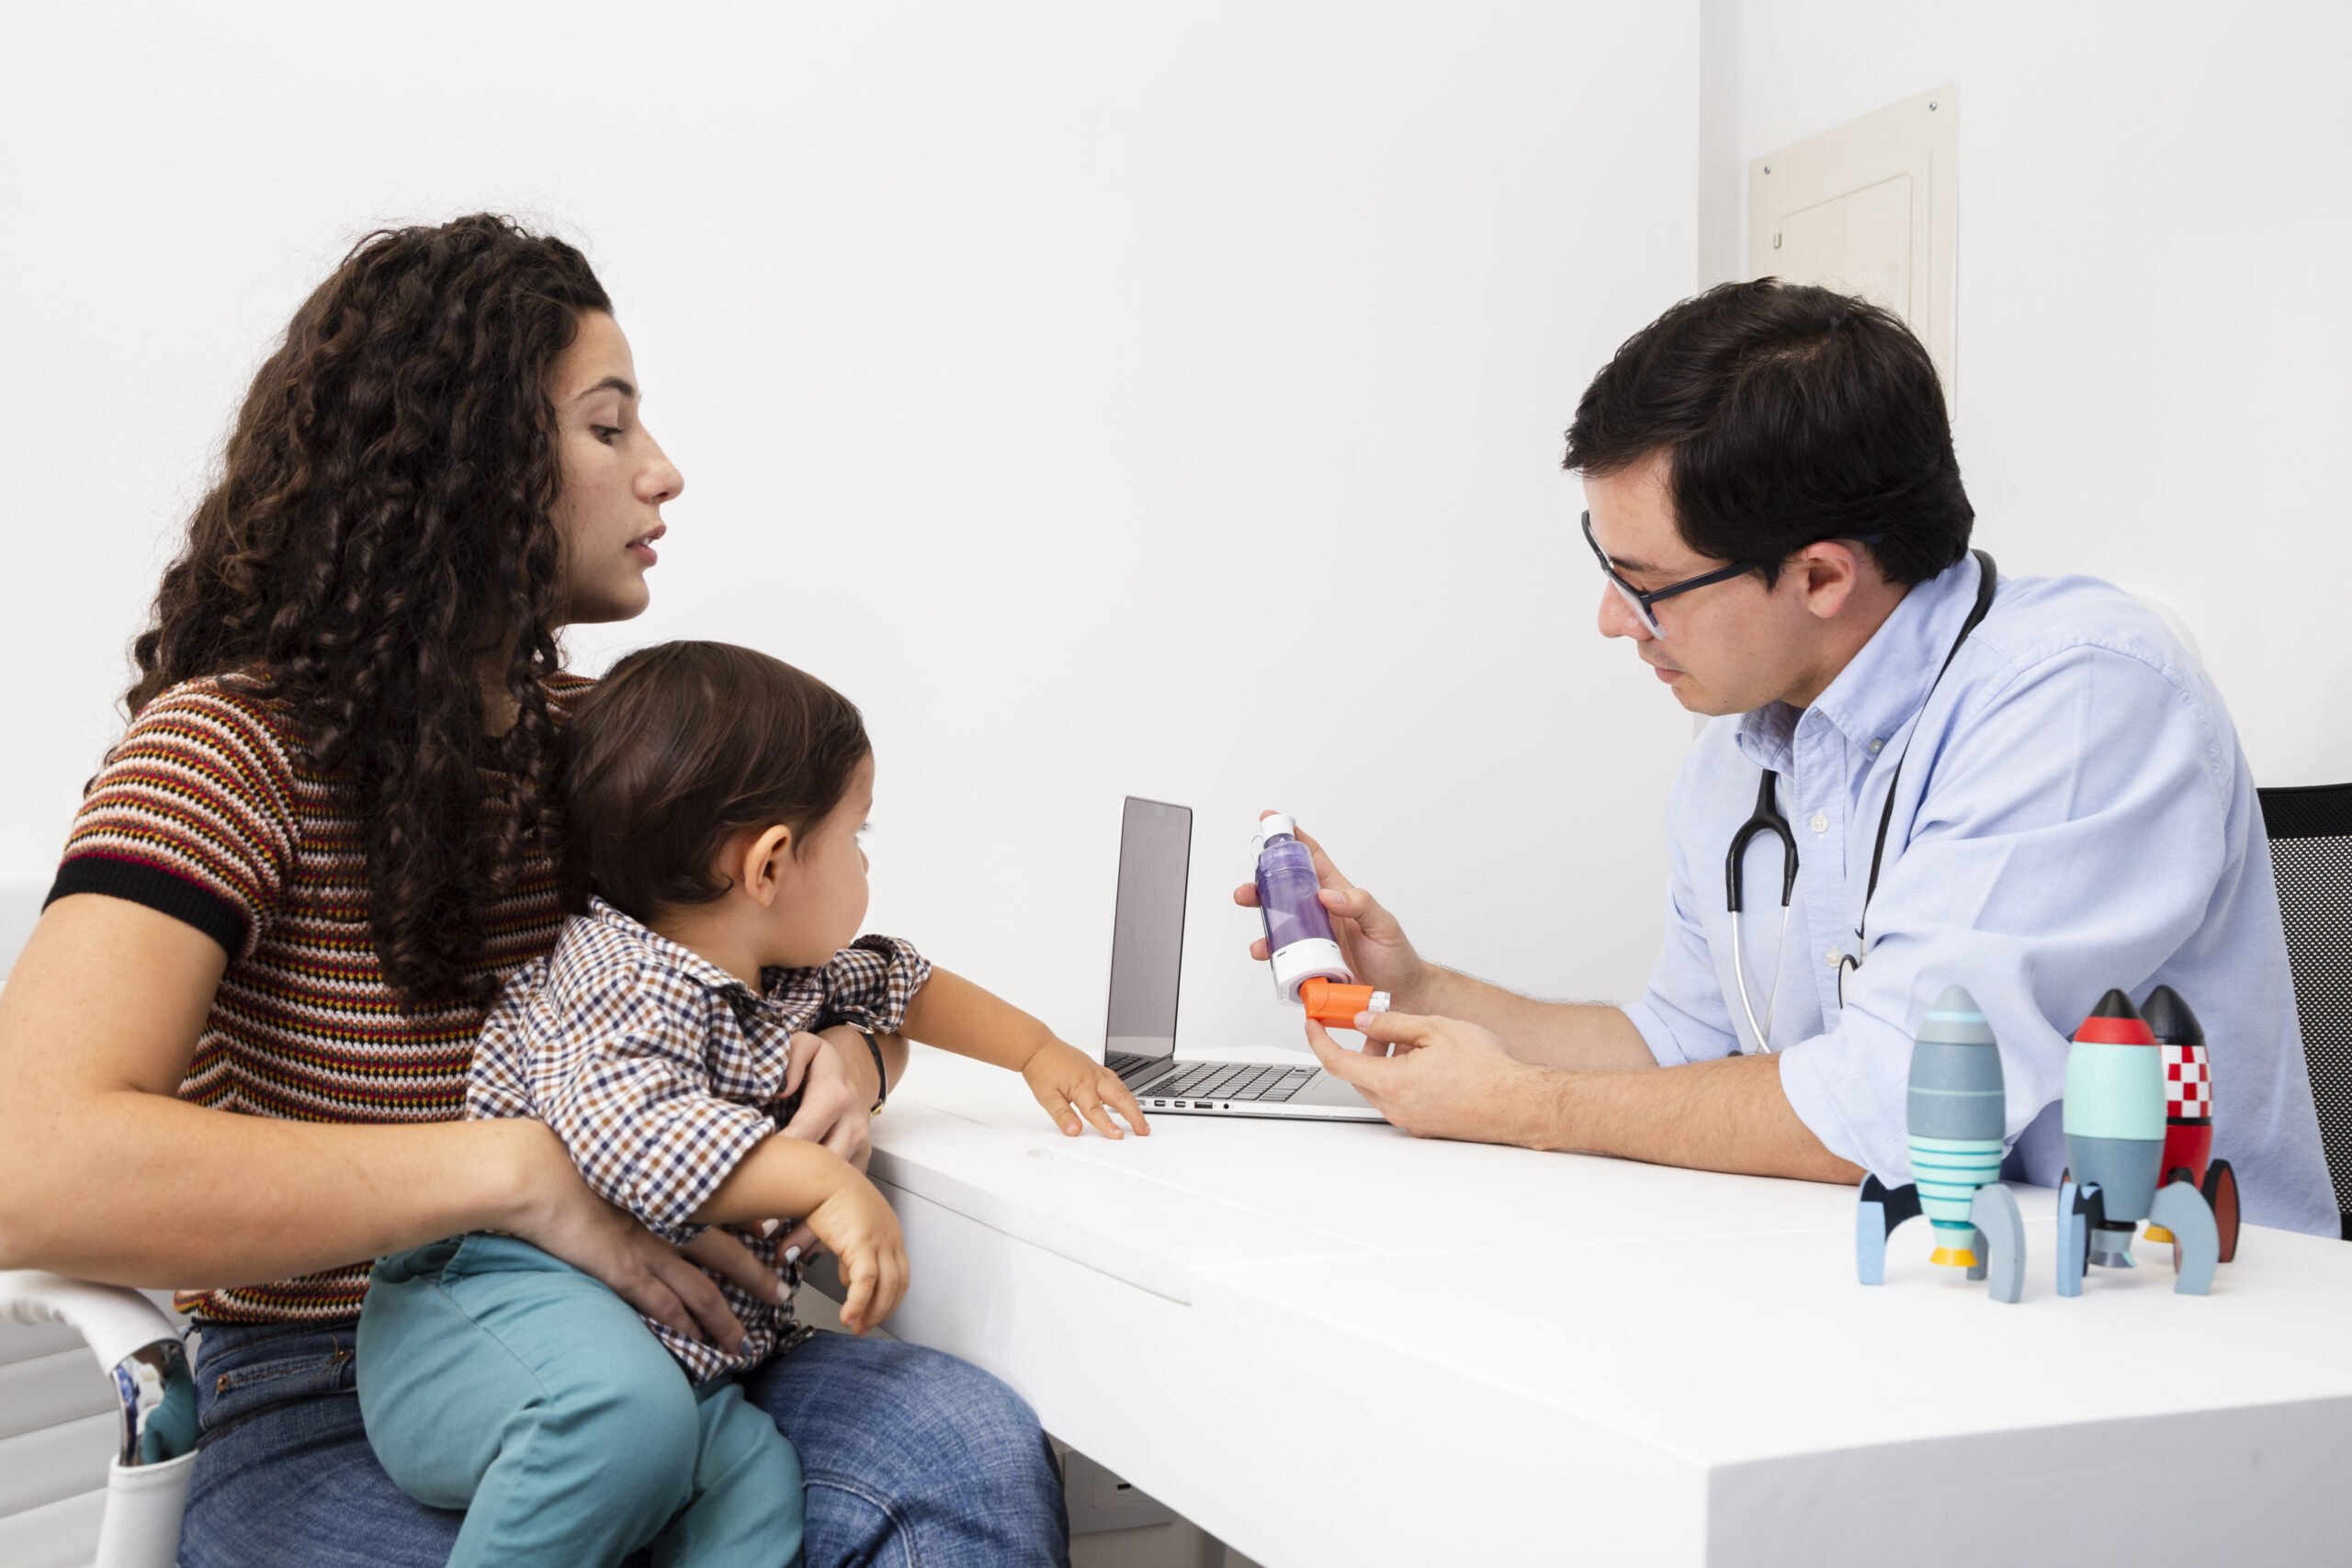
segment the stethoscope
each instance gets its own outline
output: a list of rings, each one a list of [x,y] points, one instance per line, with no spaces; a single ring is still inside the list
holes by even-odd
[[[1734,833],[1726,858],[1727,906],[1730,919],[1735,984],[1758,1053],[1770,1054],[1770,1031],[1774,1011],[1799,862],[1796,840],[1790,823],[1776,805],[1777,773],[1767,768],[1761,774],[1755,812]],[[1779,838],[1783,850],[1781,937],[1767,1006],[1760,1025],[1753,1008],[1742,955],[1743,861],[1754,838],[1765,832]],[[1847,975],[1859,970],[1867,946],[1867,910],[1880,876],[1895,795],[1910,741],[1907,738],[1893,775],[1880,819],[1861,915],[1855,931],[1855,951],[1838,958],[1838,1006],[1843,1010]],[[1987,552],[1972,551],[1980,567],[1980,581],[1974,604],[1922,702],[1921,712],[1964,642],[1991,609],[1997,583],[1996,565]]]

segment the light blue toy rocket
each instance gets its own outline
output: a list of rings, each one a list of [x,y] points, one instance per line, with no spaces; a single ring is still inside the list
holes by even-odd
[[[2006,1097],[1998,1044],[1988,1021],[1966,988],[1951,985],[1938,998],[1915,1038],[1908,1081],[1907,1130],[1914,1182],[1890,1190],[1874,1175],[1865,1179],[1860,1194],[1857,1222],[1858,1272],[1864,1284],[1883,1283],[1886,1240],[1905,1219],[1926,1213],[1938,1242],[1931,1261],[1967,1269],[1969,1279],[1990,1279],[1988,1292],[1995,1300],[2013,1303],[2021,1297],[2024,1263],[2022,1220],[2014,1197],[1999,1181],[1999,1168],[2005,1150]]]
[[[2076,1031],[2069,1054],[2062,1119],[2069,1165],[2059,1189],[2057,1287],[2060,1296],[2080,1295],[2087,1266],[2132,1269],[2132,1243],[2137,1221],[2148,1218],[2167,1230],[2175,1243],[2177,1292],[2207,1294],[2220,1257],[2221,1240],[2214,1212],[2187,1168],[2167,1173],[2164,1166],[2167,1117],[2164,1059],[2154,1035],[2122,990],[2111,988]]]

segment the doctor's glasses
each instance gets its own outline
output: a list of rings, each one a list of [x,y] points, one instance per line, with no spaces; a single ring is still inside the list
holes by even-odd
[[[1665,634],[1652,607],[1660,601],[1700,588],[1730,580],[1764,566],[1761,560],[1735,561],[1729,565],[1677,581],[1656,591],[1644,591],[1634,587],[1621,576],[1593,534],[1589,510],[1581,513],[1581,525],[1586,538],[1609,582],[1653,638],[1663,638]],[[1865,535],[1834,534],[1814,542],[1822,544],[1833,539],[1866,545],[1877,544],[1884,538],[1883,532]]]
[[[1734,578],[1758,568],[1761,562],[1741,561],[1683,580],[1652,592],[1636,589],[1622,577],[1593,535],[1589,510],[1581,514],[1582,531],[1606,578],[1652,637],[1662,638],[1665,635],[1651,606],[1660,601],[1693,590]]]

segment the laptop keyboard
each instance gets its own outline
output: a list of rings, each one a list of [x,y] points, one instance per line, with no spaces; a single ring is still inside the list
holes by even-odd
[[[1318,1069],[1272,1065],[1210,1063],[1195,1064],[1169,1077],[1151,1084],[1148,1092],[1153,1097],[1234,1102],[1277,1102],[1289,1100]]]

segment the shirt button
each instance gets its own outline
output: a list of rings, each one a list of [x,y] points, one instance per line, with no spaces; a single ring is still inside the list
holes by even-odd
[[[1826,951],[1825,955],[1826,963],[1833,967],[1838,964],[1843,959],[1844,955],[1839,949],[1834,947]]]
[[[1885,743],[1884,739],[1873,739],[1869,744],[1868,750],[1874,755],[1882,751]]]
[[[1825,833],[1829,824],[1825,813],[1816,812],[1812,818],[1809,824],[1812,830],[1817,834]]]

